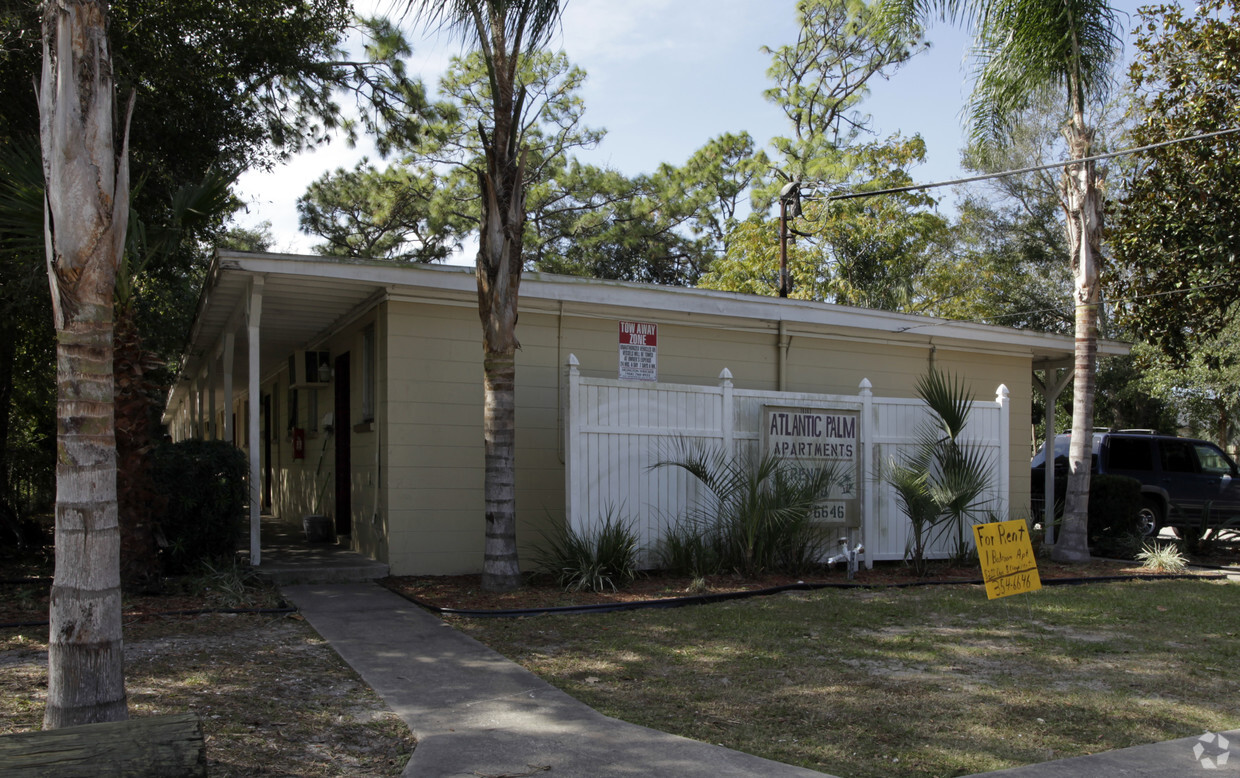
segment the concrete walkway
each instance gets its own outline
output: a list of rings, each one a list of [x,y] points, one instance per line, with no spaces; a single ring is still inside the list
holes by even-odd
[[[602,715],[395,594],[373,583],[285,586],[281,590],[307,620],[409,726],[418,744],[403,775],[427,778],[547,775],[568,778],[610,778],[614,776],[672,776],[687,778],[721,778],[725,776],[819,777],[823,774],[645,728]]]
[[[373,583],[285,586],[282,591],[308,621],[408,725],[419,743],[403,775],[430,778],[546,775],[559,777],[670,776],[689,778],[721,778],[725,776],[820,776],[825,775],[623,722],[598,713],[395,594]],[[1230,748],[1221,752],[1215,739],[1204,744],[1197,755],[1198,738],[1189,738],[989,773],[1006,778],[1148,778],[1240,775],[1240,730],[1223,733]],[[1230,757],[1219,765],[1221,753]]]

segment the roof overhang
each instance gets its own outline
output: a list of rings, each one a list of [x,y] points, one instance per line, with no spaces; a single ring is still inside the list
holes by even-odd
[[[239,358],[244,353],[247,305],[256,280],[261,279],[260,376],[263,380],[280,369],[294,349],[313,348],[382,299],[405,299],[476,305],[476,282],[472,268],[281,254],[259,254],[219,251],[211,263],[168,407],[203,373],[207,363],[219,356],[227,335],[236,337],[235,386],[244,386],[248,376],[248,360]],[[522,275],[520,298],[521,310],[554,310],[581,316],[630,317],[740,329],[774,330],[782,327],[810,334],[888,344],[911,345],[1028,356],[1035,369],[1071,365],[1075,345],[1072,337],[885,311],[848,307],[806,300],[784,299],[689,288],[581,278],[530,272]],[[1130,351],[1127,343],[1105,340],[1098,342],[1098,355],[1122,355]]]

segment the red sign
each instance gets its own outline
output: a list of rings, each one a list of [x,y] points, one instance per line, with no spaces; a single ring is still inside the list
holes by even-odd
[[[657,325],[652,323],[630,322],[620,321],[619,326],[619,345],[646,346],[657,347]]]
[[[618,377],[623,380],[657,381],[657,325],[652,323],[619,321],[619,358]]]

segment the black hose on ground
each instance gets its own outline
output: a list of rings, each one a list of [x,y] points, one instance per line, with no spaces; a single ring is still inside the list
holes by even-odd
[[[942,585],[984,585],[982,578],[954,581],[917,581],[889,584],[833,583],[797,583],[761,589],[639,601],[535,608],[482,610],[447,608],[431,605],[394,589],[392,591],[414,604],[437,614],[478,618],[531,616],[538,615],[565,615],[583,613],[605,613],[649,609],[682,607],[777,594],[789,591],[812,591],[824,589],[865,589],[906,588]],[[1043,586],[1067,585],[1140,580],[1164,580],[1185,579],[1212,580],[1225,579],[1226,575],[1208,576],[1186,574],[1178,575],[1154,575],[1132,574],[1113,576],[1043,579]]]

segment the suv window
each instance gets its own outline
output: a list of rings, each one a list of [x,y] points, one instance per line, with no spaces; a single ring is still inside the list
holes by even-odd
[[[1167,472],[1190,473],[1197,473],[1191,443],[1183,440],[1163,440],[1160,446],[1162,471]]]
[[[1135,438],[1111,437],[1109,441],[1109,465],[1112,470],[1139,471],[1150,471],[1154,469],[1153,465],[1152,440]]]
[[[1220,450],[1209,444],[1195,444],[1194,448],[1203,473],[1214,475],[1230,475],[1232,471],[1230,463]]]

